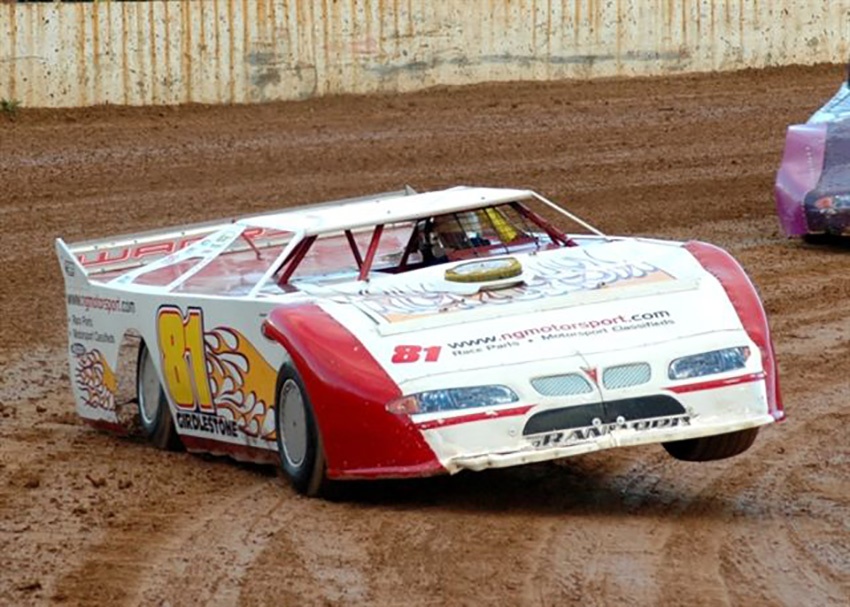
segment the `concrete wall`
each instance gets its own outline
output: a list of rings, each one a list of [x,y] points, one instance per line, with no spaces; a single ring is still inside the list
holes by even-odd
[[[155,0],[144,2],[0,4],[0,99],[19,100],[23,106],[78,106],[107,103],[116,104],[236,103],[303,98],[326,94],[408,91],[436,85],[453,85],[492,80],[535,80],[642,75],[846,61],[850,47],[850,0]]]

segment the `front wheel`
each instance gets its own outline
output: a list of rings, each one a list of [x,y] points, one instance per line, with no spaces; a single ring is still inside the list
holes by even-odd
[[[326,466],[323,447],[310,400],[303,382],[297,371],[291,365],[284,365],[280,371],[277,384],[277,402],[275,410],[275,426],[279,459],[284,473],[297,491],[302,494],[312,497],[326,495],[329,484],[326,475]]]
[[[159,449],[177,451],[182,449],[182,444],[174,427],[174,423],[165,394],[156,369],[153,358],[145,343],[141,342],[137,365],[137,396],[139,411],[139,422],[143,432],[148,440]]]
[[[759,428],[752,428],[724,434],[664,443],[664,447],[669,454],[678,460],[696,462],[719,460],[731,457],[742,453],[749,449],[756,439]]]

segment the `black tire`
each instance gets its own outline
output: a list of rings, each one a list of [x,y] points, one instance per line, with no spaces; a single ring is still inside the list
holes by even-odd
[[[813,234],[809,233],[802,236],[802,240],[807,244],[812,245],[821,246],[829,244],[831,240],[835,239],[828,234],[822,233]]]
[[[664,443],[664,447],[669,454],[678,460],[696,462],[710,461],[723,459],[738,455],[749,449],[756,439],[759,428],[752,428],[724,434]]]
[[[136,378],[137,398],[139,411],[138,416],[139,424],[145,437],[156,447],[163,450],[178,451],[184,448],[176,431],[165,393],[154,365],[152,356],[143,341],[139,349]]]
[[[275,427],[279,459],[284,474],[299,493],[311,497],[328,497],[331,484],[326,477],[326,464],[323,446],[310,399],[305,386],[297,370],[289,364],[284,364],[279,372],[277,384],[275,414]]]

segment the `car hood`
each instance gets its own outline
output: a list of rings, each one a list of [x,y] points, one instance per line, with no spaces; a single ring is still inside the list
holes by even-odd
[[[445,279],[445,272],[458,264],[448,264],[373,280],[364,287],[340,287],[323,292],[316,302],[357,337],[398,382],[431,375],[562,357],[644,346],[699,334],[742,329],[741,323],[722,286],[678,243],[633,239],[599,240],[581,246],[516,256],[522,267],[521,283],[490,288],[487,283],[453,283]]]

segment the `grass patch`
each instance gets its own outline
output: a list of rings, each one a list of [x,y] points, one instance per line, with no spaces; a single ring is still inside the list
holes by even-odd
[[[15,119],[20,112],[21,104],[19,100],[2,98],[0,101],[0,114],[7,116],[11,119]]]

